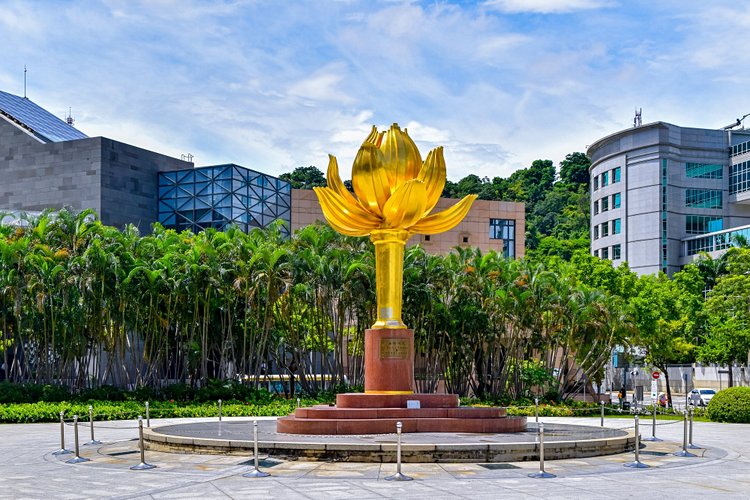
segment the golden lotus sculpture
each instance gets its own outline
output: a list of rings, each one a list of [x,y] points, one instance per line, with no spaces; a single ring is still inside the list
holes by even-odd
[[[326,219],[336,231],[349,236],[369,236],[375,245],[376,269],[377,319],[372,329],[399,329],[406,328],[401,318],[402,302],[403,261],[405,243],[414,234],[436,234],[453,229],[466,215],[477,195],[468,195],[450,208],[435,214],[430,214],[439,200],[446,181],[446,169],[442,147],[434,148],[423,162],[419,151],[405,129],[401,130],[397,124],[393,124],[387,132],[379,132],[375,126],[360,148],[352,166],[352,183],[356,197],[346,189],[339,175],[337,159],[330,155],[327,176],[328,188],[314,188]]]

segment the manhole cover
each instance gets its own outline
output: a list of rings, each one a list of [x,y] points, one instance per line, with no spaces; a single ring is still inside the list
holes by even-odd
[[[519,469],[520,467],[511,464],[503,463],[490,463],[486,464],[479,464],[480,466],[489,470],[493,470],[514,469]]]

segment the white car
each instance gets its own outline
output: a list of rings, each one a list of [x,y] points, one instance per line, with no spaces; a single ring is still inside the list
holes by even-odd
[[[688,403],[692,405],[701,406],[705,407],[712,398],[716,393],[716,390],[705,388],[695,388],[689,393]]]

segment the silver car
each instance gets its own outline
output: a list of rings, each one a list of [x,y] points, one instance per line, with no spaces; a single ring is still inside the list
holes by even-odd
[[[704,408],[716,393],[716,390],[705,388],[695,388],[690,392],[688,400],[689,404],[697,406],[704,406]]]

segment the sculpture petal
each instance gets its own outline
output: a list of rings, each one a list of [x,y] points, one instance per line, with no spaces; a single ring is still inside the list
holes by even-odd
[[[367,210],[378,217],[382,216],[382,211],[386,202],[391,195],[390,178],[387,171],[382,152],[373,144],[365,142],[360,148],[354,161],[352,172],[352,181],[355,192],[362,206]]]
[[[373,229],[377,229],[380,225],[380,219],[362,208],[358,205],[348,205],[336,192],[329,188],[316,187],[314,190],[320,203],[325,218],[334,229],[343,234],[353,236],[367,236]]]
[[[327,173],[327,184],[330,189],[332,189],[349,205],[361,206],[359,202],[346,187],[341,180],[339,173],[337,161],[336,157],[332,155],[329,155],[329,163]]]
[[[383,216],[385,220],[385,228],[406,228],[410,226],[420,219],[424,213],[424,208],[427,202],[427,196],[425,186],[423,182],[417,179],[413,179],[402,184],[388,200],[383,210]]]
[[[374,145],[380,147],[383,138],[384,132],[378,132],[377,128],[373,125],[370,133],[366,139],[365,139],[364,143],[369,143]]]
[[[446,181],[446,167],[442,147],[438,147],[430,151],[419,173],[417,178],[425,183],[427,198],[424,215],[427,215],[436,205],[444,189]]]
[[[392,195],[402,184],[408,181],[417,178],[422,166],[422,161],[421,156],[416,146],[409,136],[405,129],[403,132],[395,122],[385,135],[379,148],[383,152],[387,169],[392,180],[390,187]]]
[[[477,196],[478,195],[468,195],[453,206],[443,211],[423,218],[412,226],[407,228],[411,233],[418,233],[431,235],[447,231],[456,226],[467,214]]]

